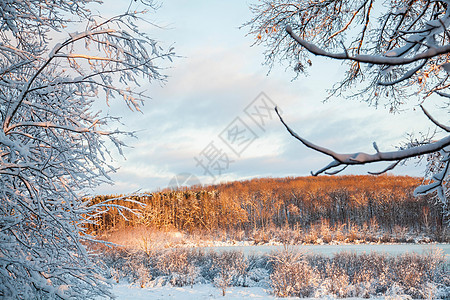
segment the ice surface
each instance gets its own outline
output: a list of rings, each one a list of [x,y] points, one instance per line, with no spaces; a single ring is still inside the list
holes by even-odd
[[[450,261],[450,244],[345,244],[333,245],[328,244],[324,245],[294,245],[289,247],[303,251],[309,254],[320,254],[328,256],[344,251],[349,252],[355,252],[359,254],[364,253],[378,252],[385,253],[392,255],[398,255],[404,253],[409,253],[414,252],[420,254],[426,251],[439,248],[442,249],[447,260]],[[217,252],[234,250],[243,252],[245,256],[267,254],[273,251],[278,251],[283,249],[284,245],[261,245],[257,246],[233,246],[211,247],[201,247],[202,249],[209,250],[213,250]]]

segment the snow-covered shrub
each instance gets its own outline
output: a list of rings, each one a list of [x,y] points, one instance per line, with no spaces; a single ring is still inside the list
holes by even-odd
[[[123,249],[119,248],[112,249],[108,249],[105,247],[101,250],[105,253],[99,258],[104,264],[109,272],[109,277],[113,279],[117,284],[122,278],[126,277],[123,271],[123,266],[128,263],[129,256],[127,252]]]
[[[391,297],[403,297],[410,296],[414,298],[444,298],[450,295],[448,288],[450,280],[450,275],[445,265],[442,251],[430,251],[424,254],[407,253],[399,256],[392,256],[380,253],[361,254],[349,253],[338,253],[331,258],[316,255],[307,257],[308,262],[316,271],[320,277],[320,283],[315,292],[315,297],[331,295],[339,297],[355,296],[360,297],[368,297],[381,294]]]
[[[157,268],[164,274],[169,276],[169,281],[172,285],[177,286],[193,285],[197,276],[198,276],[199,272],[198,268],[192,263],[190,259],[192,252],[191,250],[184,248],[174,248],[176,249],[171,249],[164,252],[159,257],[157,261]]]
[[[319,239],[320,235],[319,229],[317,225],[311,225],[308,232],[305,233],[304,240],[306,243],[315,244],[316,244]]]
[[[251,255],[247,257],[247,273],[245,277],[246,281],[244,286],[250,286],[270,287],[270,275],[273,271],[273,264],[269,256],[265,255]]]
[[[406,294],[410,295],[414,298],[427,298],[430,294],[432,295],[437,293],[437,286],[448,283],[449,273],[445,269],[445,263],[443,251],[435,249],[429,251],[423,255],[421,255],[414,253],[408,253],[392,258],[390,263],[392,279],[391,277],[392,286],[397,285],[401,287]]]
[[[330,223],[328,219],[322,219],[321,222],[320,227],[320,231],[321,239],[326,243],[328,243],[332,241],[333,239],[332,229]]]
[[[246,279],[247,286],[252,287],[258,286],[261,287],[268,287],[269,285],[270,275],[268,270],[264,268],[253,268],[248,271],[247,276],[247,281]]]
[[[121,277],[127,279],[132,282],[137,284],[141,287],[148,286],[151,280],[158,275],[155,269],[155,259],[153,255],[140,251],[138,252],[130,252],[128,253],[126,262],[122,265],[120,271],[122,275]]]
[[[301,297],[306,297],[312,295],[319,279],[315,270],[311,267],[307,261],[304,253],[297,252],[291,249],[286,248],[282,251],[272,254],[273,268],[273,273],[270,275],[271,285],[275,294],[280,297],[296,296]]]
[[[246,276],[248,263],[242,252],[234,251],[225,251],[216,256],[215,264],[218,271],[217,275],[214,279],[215,285],[221,288],[224,296],[226,292],[226,288],[232,285],[246,286]]]
[[[294,244],[298,243],[300,239],[299,236],[300,231],[293,230],[286,226],[275,230],[274,234],[274,238],[278,240],[280,242],[284,244]]]
[[[332,295],[341,298],[348,296],[349,286],[350,284],[349,277],[345,271],[345,269],[341,267],[333,261],[327,264],[326,269],[324,274],[321,274],[323,277],[319,286],[315,294],[315,297],[321,297],[327,295]]]
[[[151,273],[148,270],[144,265],[139,265],[136,270],[138,281],[139,286],[142,288],[146,287],[147,285],[152,279]]]
[[[102,247],[103,254],[97,258],[106,266],[109,277],[117,283],[124,280],[137,284],[142,287],[149,286],[151,281],[159,276],[160,272],[156,268],[156,259],[159,253],[155,252],[148,253],[143,251],[132,251],[117,247],[110,248]]]
[[[359,272],[362,266],[361,263],[360,258],[363,257],[359,255],[354,252],[339,252],[341,253],[336,253],[333,257],[332,262],[335,266],[335,268],[338,268],[344,270],[347,275],[351,278],[353,278],[354,274]],[[326,269],[327,267],[326,272],[328,272],[329,264],[327,264]]]
[[[269,232],[268,232],[264,229],[260,229],[262,230],[254,230],[252,234],[252,237],[256,245],[260,244],[264,244],[268,243],[270,239]]]
[[[219,276],[214,278],[214,282],[215,286],[219,287],[222,291],[222,295],[225,296],[226,294],[226,290],[230,285],[231,281],[231,277],[227,276],[227,274],[225,273],[220,273],[220,275]]]
[[[355,275],[353,283],[353,286],[350,293],[352,294],[352,296],[367,298],[370,298],[370,295],[376,295],[376,279],[371,272],[365,269],[363,269]]]
[[[393,237],[396,241],[403,242],[407,242],[407,240],[408,228],[403,226],[397,225],[395,225],[393,229]]]
[[[396,283],[394,283],[387,291],[385,297],[385,299],[390,300],[412,300],[412,297],[408,295],[406,295],[404,290],[401,286]]]

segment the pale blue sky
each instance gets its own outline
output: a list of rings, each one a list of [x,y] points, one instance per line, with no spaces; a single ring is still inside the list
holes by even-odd
[[[314,57],[310,76],[291,81],[294,73],[281,66],[277,67],[267,76],[268,67],[261,65],[264,59],[262,47],[251,47],[255,37],[246,36],[246,30],[238,28],[251,18],[247,2],[235,0],[231,1],[194,1],[166,0],[156,14],[149,15],[150,20],[167,29],[157,29],[149,26],[142,28],[167,46],[174,45],[176,52],[179,56],[166,72],[170,77],[164,87],[157,84],[148,86],[149,95],[153,98],[143,108],[143,114],[128,112],[122,103],[113,104],[109,112],[122,115],[125,129],[138,131],[138,140],[131,139],[126,142],[133,147],[125,150],[126,160],[118,156],[115,165],[121,168],[112,177],[117,184],[100,186],[94,193],[129,193],[137,190],[152,191],[167,187],[171,179],[179,173],[188,173],[197,176],[202,184],[259,177],[303,176],[326,165],[329,158],[306,148],[290,136],[274,114],[266,119],[267,123],[261,129],[243,111],[262,91],[281,108],[285,119],[296,132],[313,142],[340,152],[373,151],[372,142],[376,141],[381,151],[393,150],[405,137],[405,132],[426,131],[429,125],[425,117],[418,111],[410,111],[397,115],[389,114],[386,109],[369,107],[363,103],[338,98],[322,104],[328,88],[338,79],[344,70],[339,63]],[[227,128],[231,130],[236,123],[231,124],[238,116],[256,138],[237,156],[219,136]],[[226,155],[231,163],[219,173],[215,170],[216,181],[200,167],[195,159],[206,158],[202,153],[211,142],[220,151],[221,163],[225,162]],[[370,170],[381,170],[385,165],[348,168],[343,174],[362,174]],[[394,173],[420,175],[424,168],[412,165],[400,167]],[[115,7],[114,11],[126,10],[127,5],[123,3],[123,8]],[[246,145],[243,137],[240,148]]]

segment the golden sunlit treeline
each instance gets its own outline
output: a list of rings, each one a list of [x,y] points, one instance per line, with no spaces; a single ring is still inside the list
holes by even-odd
[[[135,215],[125,211],[126,220],[114,209],[102,215],[96,225],[90,225],[89,230],[96,233],[113,229],[122,229],[128,226],[146,226],[162,229],[174,229],[187,232],[200,231],[213,232],[217,230],[234,231],[246,231],[277,227],[307,229],[314,225],[326,223],[330,226],[339,226],[348,225],[367,228],[369,224],[391,232],[397,226],[417,231],[437,231],[442,230],[444,222],[440,207],[430,202],[429,197],[413,197],[413,189],[420,184],[420,179],[411,177],[386,175],[382,176],[335,176],[284,178],[266,178],[234,182],[205,187],[196,187],[180,191],[169,190],[129,197],[144,204],[144,207],[118,199],[117,204],[136,209],[141,213]],[[91,203],[98,203],[121,195],[106,195],[93,198]]]

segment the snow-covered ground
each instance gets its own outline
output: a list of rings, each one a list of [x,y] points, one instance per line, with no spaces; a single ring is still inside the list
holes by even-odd
[[[147,288],[141,288],[136,286],[132,286],[128,284],[118,284],[114,286],[113,291],[119,300],[164,300],[168,299],[187,300],[223,299],[225,300],[232,299],[256,299],[260,300],[287,299],[298,299],[300,298],[293,297],[281,298],[270,295],[270,290],[260,287],[230,287],[227,289],[225,297],[223,297],[221,289],[215,287],[211,284],[197,284],[192,287],[173,287],[167,286]],[[363,300],[363,298],[346,298],[346,300]],[[370,298],[373,299],[386,299],[383,297],[381,298]],[[407,299],[399,297],[395,299]],[[305,300],[309,298],[301,298]],[[334,299],[332,298],[324,298],[327,299]]]
[[[128,284],[117,284],[113,290],[114,294],[120,299],[146,300],[150,299],[154,300],[177,299],[184,300],[217,299],[278,299],[273,296],[269,295],[265,289],[260,287],[251,287],[247,288],[241,287],[231,287],[228,289],[225,297],[222,296],[222,291],[211,284],[197,284],[192,287],[188,286],[182,287],[173,287],[167,286],[147,288],[142,288],[135,286],[131,286]]]

